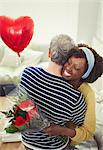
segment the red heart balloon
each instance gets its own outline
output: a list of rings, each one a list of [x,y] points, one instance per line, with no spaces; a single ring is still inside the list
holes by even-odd
[[[20,52],[24,50],[24,49],[29,43],[33,35],[34,26],[34,22],[33,21],[30,17],[26,16],[22,16],[17,19],[13,19],[5,16],[0,16],[0,34],[2,39],[6,45],[14,51],[18,53],[19,57],[20,56]]]

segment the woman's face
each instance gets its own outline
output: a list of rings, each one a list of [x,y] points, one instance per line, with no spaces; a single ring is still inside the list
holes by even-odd
[[[67,80],[80,80],[83,74],[84,74],[87,67],[85,58],[77,58],[73,56],[69,58],[67,63],[65,63],[65,64],[62,71],[62,76]]]

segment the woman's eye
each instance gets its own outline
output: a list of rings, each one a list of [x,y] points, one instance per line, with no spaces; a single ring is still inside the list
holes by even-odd
[[[68,65],[70,65],[70,62],[68,62]]]
[[[75,68],[76,70],[80,70],[80,68],[76,67]]]

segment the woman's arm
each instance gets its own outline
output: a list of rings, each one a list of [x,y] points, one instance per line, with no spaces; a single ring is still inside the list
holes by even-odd
[[[84,122],[82,126],[75,129],[76,133],[76,134],[72,139],[71,145],[74,145],[79,143],[83,141],[85,141],[91,138],[93,135],[95,131],[96,127],[96,121],[95,106],[95,95],[93,91],[90,86],[86,83],[83,83],[79,88],[79,89],[83,94],[85,98],[85,100],[87,104],[87,110],[85,116]]]
[[[43,130],[45,132],[51,136],[56,135],[54,136],[59,136],[59,135],[63,136],[67,136],[74,137],[76,133],[75,134],[75,129],[74,128],[70,129],[70,128],[58,125],[54,124],[51,124],[51,125]]]

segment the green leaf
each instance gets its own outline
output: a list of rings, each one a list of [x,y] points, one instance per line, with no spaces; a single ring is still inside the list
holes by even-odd
[[[14,118],[12,118],[8,121],[10,122],[14,121]]]
[[[8,114],[8,112],[2,111],[0,112],[7,116]]]
[[[15,119],[17,116],[22,116],[25,120],[26,118],[26,116],[27,112],[20,109],[15,115]]]
[[[7,114],[7,118],[11,117],[15,117],[14,116],[13,114]]]
[[[18,131],[19,131],[19,129],[13,125],[8,126],[10,127],[5,128],[6,132],[9,133],[14,133]]]
[[[20,130],[18,131],[21,131],[27,129],[27,125],[26,124],[24,125],[16,127]]]
[[[12,114],[13,113],[12,110],[9,110],[9,114]]]

